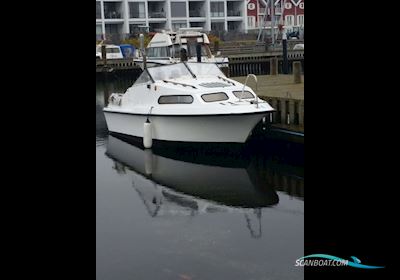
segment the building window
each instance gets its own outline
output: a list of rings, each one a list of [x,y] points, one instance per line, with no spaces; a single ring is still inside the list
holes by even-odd
[[[247,17],[248,21],[248,28],[255,28],[256,26],[256,20],[255,22],[256,17],[254,16],[249,16]]]
[[[166,17],[165,6],[165,2],[163,1],[148,1],[148,17],[151,18],[164,18]]]
[[[240,21],[228,21],[227,28],[228,26],[228,31],[238,31],[242,29],[242,22]]]
[[[99,1],[96,1],[96,19],[101,19],[101,5]]]
[[[256,9],[256,7],[255,3],[248,3],[248,7],[247,5],[248,10],[252,11]]]
[[[189,1],[189,17],[205,17],[205,9],[204,11],[205,2],[200,1],[192,2],[194,1]]]
[[[211,22],[211,30],[214,31],[224,31],[225,27],[224,22]]]
[[[300,9],[304,9],[304,2],[301,2],[299,5],[299,7]]]
[[[259,26],[265,26],[265,24],[266,26],[265,21],[267,17],[264,18],[264,16],[258,16],[258,22]]]
[[[205,23],[203,22],[190,22],[190,27],[200,27],[204,28]]]
[[[288,26],[293,26],[294,24],[294,16],[292,15],[286,15],[285,18],[285,25]]]
[[[149,23],[149,31],[152,32],[161,32],[164,28],[165,30],[166,26],[165,23]]]
[[[145,30],[145,22],[141,23],[137,22],[139,23],[129,24],[129,29],[131,34],[138,34],[142,32],[147,32],[147,30]]]
[[[161,104],[189,104],[193,103],[193,97],[189,95],[171,95],[169,96],[162,96],[158,99],[158,103]]]
[[[186,17],[186,2],[171,2],[171,17]]]
[[[297,25],[304,26],[304,15],[298,15],[297,18]]]
[[[210,9],[211,17],[224,17],[224,2],[211,2],[210,5]]]
[[[120,19],[122,18],[121,11],[121,2],[104,2],[104,10],[105,18],[108,19]]]
[[[228,1],[227,4],[227,16],[241,16],[242,2],[238,1]]]
[[[172,27],[173,31],[178,31],[180,27],[181,28],[185,28],[187,27],[187,23],[185,22],[172,22]]]
[[[101,40],[102,38],[103,33],[102,30],[102,26],[100,25],[96,25],[96,40]]]
[[[290,2],[286,2],[285,5],[285,9],[291,9],[292,8],[292,4]]]
[[[130,18],[144,18],[146,17],[145,10],[145,3],[143,2],[129,2],[129,12]]]

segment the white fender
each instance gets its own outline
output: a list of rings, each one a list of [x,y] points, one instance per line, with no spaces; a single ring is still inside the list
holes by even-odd
[[[148,120],[146,120],[145,124],[144,122],[144,127],[143,142],[144,148],[146,148],[147,149],[152,147],[152,125],[150,121]]]

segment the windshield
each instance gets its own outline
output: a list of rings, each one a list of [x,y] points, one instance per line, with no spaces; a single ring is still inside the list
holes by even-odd
[[[180,64],[165,65],[157,67],[153,67],[147,68],[147,71],[143,71],[139,78],[135,81],[134,85],[136,85],[146,83],[151,83],[158,80],[168,80],[183,77],[181,76],[186,76],[193,77],[189,70],[187,68],[183,63],[178,63]]]
[[[197,55],[197,51],[196,49],[197,43],[191,43],[191,41],[188,45],[187,43],[181,45],[177,44],[176,43],[173,47],[173,56],[179,58],[180,56],[180,52],[181,48],[185,49],[187,52],[188,57],[196,57]],[[209,45],[201,44],[201,56],[211,58],[211,52],[208,46]]]
[[[188,65],[188,66],[196,76],[206,75],[219,76],[225,77],[225,76],[221,71],[218,66],[214,63],[201,63],[191,62],[186,64]]]
[[[145,83],[152,83],[152,80],[149,74],[148,75],[148,71],[144,70],[146,71],[143,71],[142,73],[139,77],[135,82],[134,85],[137,85]]]
[[[178,63],[180,64],[176,64],[158,67],[152,67],[147,69],[154,80],[154,81],[159,80],[167,80],[172,79],[179,78],[183,76],[187,76],[192,77],[191,73],[189,71],[183,63]]]
[[[151,83],[158,80],[169,80],[179,78],[186,76],[186,77],[193,78],[192,71],[195,76],[200,75],[208,75],[225,77],[216,64],[212,63],[187,63],[187,68],[184,63],[176,63],[178,64],[165,65],[157,67],[153,67],[147,68],[147,71],[143,71],[139,77],[134,84],[134,85],[151,82]]]

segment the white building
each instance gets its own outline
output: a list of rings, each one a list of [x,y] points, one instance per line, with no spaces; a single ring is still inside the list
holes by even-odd
[[[206,31],[247,31],[247,0],[149,0],[96,0],[96,38],[99,39],[106,35],[119,34],[125,34],[137,32],[140,27],[144,28],[148,27],[150,31],[163,29],[170,30],[176,30],[183,27],[201,27]]]

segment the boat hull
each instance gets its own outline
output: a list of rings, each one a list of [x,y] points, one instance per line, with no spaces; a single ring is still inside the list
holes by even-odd
[[[269,113],[267,112],[256,112],[258,113],[244,114],[214,115],[209,115],[193,116],[189,115],[181,116],[169,116],[171,115],[156,116],[152,115],[149,119],[152,124],[152,139],[156,140],[180,142],[228,143],[245,143],[251,132],[258,122]],[[144,133],[144,124],[147,118],[147,115],[138,115],[123,113],[106,111],[104,112],[106,119],[109,132],[112,132],[142,138]]]

